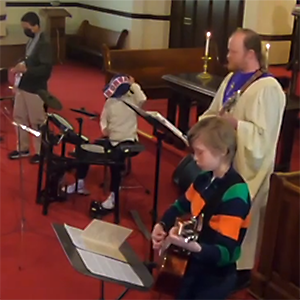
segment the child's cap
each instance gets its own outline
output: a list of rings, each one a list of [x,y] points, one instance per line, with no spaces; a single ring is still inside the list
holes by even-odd
[[[105,87],[103,91],[106,98],[112,98],[110,97],[118,98],[126,94],[130,89],[131,84],[128,75],[121,74],[117,74],[119,75],[114,76],[110,81]]]

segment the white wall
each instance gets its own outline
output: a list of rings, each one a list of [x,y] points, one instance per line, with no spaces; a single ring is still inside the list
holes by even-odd
[[[72,16],[72,18],[67,18],[66,23],[66,33],[74,33],[77,29],[82,21],[86,19],[90,21],[91,24],[108,29],[119,31],[126,29],[130,32],[127,41],[126,48],[136,49],[149,48],[167,48],[169,41],[169,21],[135,19],[94,11],[82,8],[70,7],[66,7]],[[169,15],[170,13],[171,0],[84,0],[78,1],[66,0],[63,2],[77,2],[114,10],[133,13],[165,15]],[[42,8],[40,7],[7,7],[7,13],[8,17],[7,22],[8,26],[18,26],[22,15],[27,11],[33,11],[39,13]],[[32,0],[35,2],[43,2],[43,0]],[[17,1],[15,0],[11,0],[10,2]]]
[[[263,35],[288,35],[292,33],[294,19],[291,13],[296,2],[296,0],[246,0],[245,5],[243,27],[250,28]],[[288,62],[291,42],[287,41],[264,41],[264,43],[270,43],[271,46],[270,51],[270,64],[283,64]]]
[[[81,8],[71,7],[65,8],[72,14],[72,18],[67,18],[67,24],[66,29],[67,33],[74,33],[77,29],[82,21],[86,19],[92,24],[117,31],[124,29],[128,29],[129,33],[126,48],[135,49],[168,48],[170,21],[145,20],[128,18]],[[292,34],[293,20],[291,12],[297,0],[246,0],[245,5],[243,27],[251,28],[261,34],[279,35]],[[104,8],[133,13],[138,13],[160,15],[170,15],[171,0],[78,0],[78,2]],[[271,46],[270,55],[270,63],[287,63],[290,46],[290,42],[270,42]],[[20,19],[26,11],[34,11],[38,13],[41,8],[31,7],[17,7],[19,8],[10,7],[6,9],[8,17],[7,22],[8,25],[19,25]],[[37,2],[43,2],[43,0],[31,0]],[[65,2],[75,2],[71,0],[64,0]],[[12,0],[10,2],[17,1]]]
[[[143,49],[168,48],[169,40],[169,21],[149,20],[128,18],[100,12],[82,9],[80,11],[80,18],[89,20],[91,24],[102,27],[118,31],[125,29],[129,31],[126,48],[135,49]],[[120,11],[131,13],[166,15],[170,15],[171,0],[119,0],[115,1],[109,0],[81,0],[80,3],[87,4]]]
[[[43,7],[7,7],[7,26],[11,26],[15,27],[20,25],[20,20],[21,18],[24,14],[25,13],[29,11],[33,11],[39,14],[41,9],[43,9]],[[68,12],[72,15],[72,18],[67,18],[66,23],[66,29],[67,33],[71,33],[75,32],[78,27],[79,20],[78,15],[78,8],[74,7],[67,7]],[[45,1],[39,0],[31,0],[31,2],[43,2]],[[75,1],[67,0],[63,0],[66,2],[73,2]],[[18,0],[11,0],[8,2],[15,2]],[[43,28],[44,24],[42,17],[41,19]],[[44,7],[48,9],[50,8],[48,7]]]

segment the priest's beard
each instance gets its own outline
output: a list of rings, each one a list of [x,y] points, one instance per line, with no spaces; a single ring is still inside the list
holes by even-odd
[[[242,68],[241,64],[233,63],[228,63],[227,68],[229,69],[227,70],[231,72],[235,72],[242,71],[243,70],[243,66]]]
[[[242,72],[246,69],[247,63],[245,55],[242,55],[242,57],[240,59],[228,60],[228,64],[227,65],[228,71],[233,72],[238,72],[238,71]]]

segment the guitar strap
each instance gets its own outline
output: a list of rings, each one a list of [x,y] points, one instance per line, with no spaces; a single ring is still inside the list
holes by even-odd
[[[232,106],[236,104],[237,97],[239,91],[239,98],[247,89],[247,88],[257,80],[261,78],[265,73],[260,69],[258,69],[251,77],[241,88],[238,92],[235,92],[231,98],[225,102],[223,106],[219,112],[219,115],[223,115],[226,111],[229,111]]]

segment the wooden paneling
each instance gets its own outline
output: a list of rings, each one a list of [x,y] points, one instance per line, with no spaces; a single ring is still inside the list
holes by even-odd
[[[207,31],[212,31],[212,44],[216,44],[220,58],[221,63],[226,63],[227,43],[229,37],[235,29],[242,26],[243,20],[244,0],[172,0],[170,32],[170,48],[187,47],[204,47],[205,41],[205,35]]]
[[[299,272],[299,240],[300,192],[300,171],[293,173],[280,173],[272,175],[269,197],[266,212],[262,243],[258,267],[253,273],[253,278],[250,290],[257,298],[264,299],[300,299]]]

